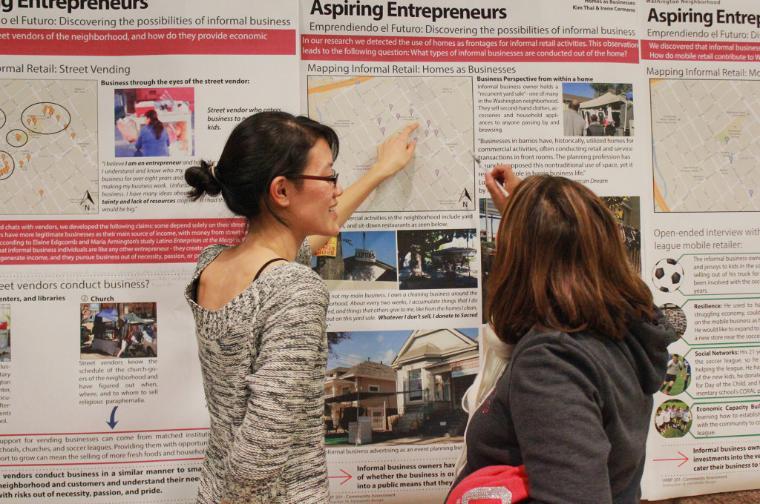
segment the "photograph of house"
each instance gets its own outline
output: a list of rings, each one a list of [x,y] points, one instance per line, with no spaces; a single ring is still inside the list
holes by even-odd
[[[399,396],[398,407],[400,418],[397,430],[403,433],[421,432],[442,435],[462,435],[466,424],[466,415],[460,406],[464,393],[473,382],[478,368],[478,343],[462,330],[451,329],[413,331],[391,364],[396,372],[396,388],[405,392]]]
[[[452,440],[463,434],[467,417],[460,405],[462,397],[474,380],[478,367],[478,329],[427,329],[422,330],[331,333],[331,345],[325,384],[325,411],[326,445],[395,444],[427,443]]]
[[[350,424],[358,421],[359,416],[369,417],[369,423],[372,431],[385,432],[391,430],[390,418],[395,418],[397,414],[397,401],[395,371],[389,365],[368,360],[349,367],[337,367],[327,371],[325,385],[325,407],[327,432],[349,432]]]
[[[321,248],[312,260],[312,267],[326,282],[330,290],[342,290],[351,289],[358,290],[397,289],[396,248],[396,240],[395,233],[391,231],[368,231],[364,232],[341,232],[332,246]]]

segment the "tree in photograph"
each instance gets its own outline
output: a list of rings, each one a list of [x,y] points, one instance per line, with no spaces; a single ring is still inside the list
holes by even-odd
[[[623,95],[631,91],[632,91],[632,84],[612,83],[590,83],[590,85],[595,92],[595,96],[601,96],[608,92],[618,95]]]
[[[334,350],[334,346],[338,344],[343,340],[350,339],[351,333],[349,332],[327,332],[328,347],[328,351],[332,356],[338,357]]]
[[[457,238],[464,238],[468,240],[474,239],[474,231],[470,229],[461,229],[459,230],[442,230],[415,232],[403,232],[398,233],[398,241],[399,265],[403,264],[405,256],[409,253],[418,248],[422,256],[425,263],[429,263],[432,259],[432,253],[437,250],[443,245],[451,242]]]

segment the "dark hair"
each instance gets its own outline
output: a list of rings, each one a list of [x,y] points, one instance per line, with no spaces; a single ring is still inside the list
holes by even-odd
[[[151,109],[146,112],[145,116],[148,120],[148,124],[152,129],[156,139],[160,139],[161,136],[164,129],[164,125],[158,118],[158,116],[155,110]]]
[[[628,258],[617,221],[603,201],[582,184],[560,177],[543,175],[528,177],[519,184],[510,198],[499,228],[494,268],[489,279],[488,318],[498,336],[507,343],[516,343],[533,325],[569,333],[589,330],[604,338],[623,339],[628,324],[637,320],[653,320],[655,316],[651,292],[635,271]]]
[[[218,163],[213,168],[211,163],[203,161],[185,171],[185,180],[193,188],[188,193],[189,199],[196,200],[204,194],[215,196],[221,192],[225,202],[231,211],[250,220],[259,214],[262,204],[268,208],[267,196],[270,184],[275,177],[282,176],[292,179],[303,173],[307,163],[309,152],[319,139],[324,139],[329,146],[335,159],[338,155],[339,143],[337,135],[331,128],[304,116],[298,116],[278,111],[268,111],[255,114],[245,119],[235,127],[228,138]]]

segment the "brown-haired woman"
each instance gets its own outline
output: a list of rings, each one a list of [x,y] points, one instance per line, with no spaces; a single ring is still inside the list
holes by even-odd
[[[506,165],[499,165],[486,178],[486,186],[503,215],[498,235],[497,251],[489,281],[488,318],[495,334],[487,334],[483,339],[485,355],[477,381],[465,399],[470,416],[466,434],[466,450],[460,461],[457,482],[479,468],[495,465],[526,465],[531,502],[572,503],[638,503],[653,396],[662,383],[668,356],[667,347],[677,336],[653,305],[651,293],[629,263],[616,220],[601,199],[583,185],[565,178],[542,175],[519,180]]]

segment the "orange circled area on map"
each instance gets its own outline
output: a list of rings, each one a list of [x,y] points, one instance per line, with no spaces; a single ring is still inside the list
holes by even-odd
[[[361,76],[333,83],[315,87],[308,89],[307,94],[315,94],[329,92],[333,90],[358,84],[372,79],[372,76]]]
[[[656,183],[653,183],[654,195],[655,200],[657,205],[661,210],[663,212],[671,212],[669,207],[659,188]]]

